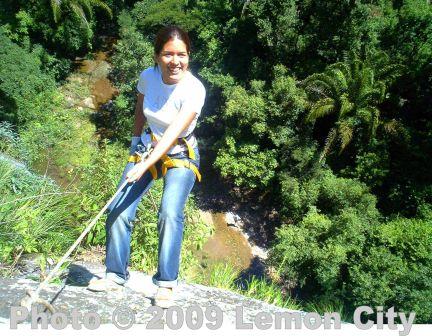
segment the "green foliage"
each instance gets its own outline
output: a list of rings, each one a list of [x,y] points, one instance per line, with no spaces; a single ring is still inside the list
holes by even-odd
[[[366,49],[373,50],[378,48],[386,31],[394,27],[397,21],[397,12],[394,8],[391,1],[381,1],[377,2],[363,1],[350,2],[330,1],[317,3],[310,1],[299,2],[295,1],[265,0],[263,1],[251,1],[243,10],[242,20],[249,25],[254,40],[257,40],[259,47],[255,47],[258,63],[265,62],[265,68],[269,69],[276,64],[280,63],[290,67],[299,76],[303,77],[308,74],[321,71],[327,65],[341,60],[343,54],[351,51],[361,52]]]
[[[376,208],[376,197],[369,192],[369,188],[365,184],[352,179],[340,178],[335,177],[330,171],[326,171],[320,178],[319,183],[319,192],[316,205],[327,214],[332,215],[339,215],[343,209],[351,208],[355,208],[358,213],[373,220],[378,218],[378,212]]]
[[[230,290],[235,290],[236,288],[235,281],[239,274],[239,271],[235,269],[231,264],[227,263],[217,263],[212,266],[212,270],[210,276],[207,278],[202,280],[206,285],[219,288]]]
[[[197,26],[198,22],[195,11],[188,10],[187,6],[190,1],[184,0],[180,1],[176,0],[164,0],[160,1],[150,0],[145,1],[140,1],[135,4],[131,13],[137,26],[140,31],[146,31],[146,34],[153,33],[163,25],[170,24],[175,24],[180,26],[188,32]]]
[[[94,13],[96,8],[100,8],[101,12],[111,17],[112,13],[105,1],[97,0],[50,0],[28,1],[21,0],[17,1],[4,0],[0,6],[1,11],[5,11],[8,14],[0,17],[0,26],[6,29],[10,38],[15,42],[28,49],[33,44],[41,44],[45,48],[62,57],[74,58],[77,53],[81,53],[91,48],[96,23],[96,19]]]
[[[351,290],[350,301],[354,305],[364,304],[393,306],[397,309],[416,312],[416,322],[421,323],[430,323],[432,316],[432,308],[430,302],[432,293],[431,270],[431,223],[430,218],[426,220],[421,220],[401,218],[396,218],[388,222],[381,224],[375,234],[377,241],[367,251],[365,258],[357,260],[357,264],[351,266],[350,271],[352,281],[348,283],[347,290]]]
[[[99,146],[98,151],[92,157],[89,163],[80,167],[80,193],[79,206],[82,210],[77,219],[81,224],[81,229],[84,230],[87,221],[95,216],[105,204],[108,199],[115,193],[119,178],[122,172],[124,162],[123,158],[126,157],[126,150],[118,144],[110,144],[106,141]],[[103,245],[105,242],[105,228],[102,219],[95,226],[91,232],[87,235],[86,243],[92,245]],[[103,215],[103,220],[107,217]]]
[[[268,87],[263,81],[251,81],[250,90],[246,90],[240,86],[227,86],[222,90],[227,99],[221,116],[224,122],[225,130],[223,137],[216,145],[218,155],[214,165],[220,169],[222,175],[226,177],[232,177],[237,185],[246,187],[251,189],[255,188],[264,189],[268,188],[288,160],[300,153],[294,153],[295,149],[299,144],[301,138],[307,134],[308,130],[302,126],[300,121],[306,105],[304,92],[296,86],[295,79],[286,75],[286,70],[282,65],[274,68],[274,79]]]
[[[22,124],[27,121],[35,118],[34,107],[40,95],[54,87],[54,81],[47,75],[41,71],[41,62],[36,52],[30,53],[23,48],[13,43],[0,29],[0,43],[2,46],[0,53],[0,119],[9,121],[15,124]]]
[[[304,303],[303,311],[312,312],[316,312],[323,316],[326,313],[338,312],[343,322],[349,323],[353,323],[353,316],[346,308],[343,302],[334,298],[332,295],[328,298],[322,298],[317,302],[312,302],[314,301]]]
[[[275,156],[275,151],[264,151],[259,149],[258,145],[254,144],[243,144],[235,146],[235,142],[234,137],[225,137],[225,144],[221,146],[215,164],[220,170],[222,176],[226,177],[230,177],[234,176],[234,181],[237,186],[246,186],[250,188],[264,187],[268,185],[271,180],[274,176],[275,169],[278,165]]]
[[[1,122],[0,123],[0,152],[13,156],[13,154],[17,152],[18,148],[19,139],[16,133],[14,132],[13,127],[10,123],[3,121]]]
[[[49,53],[40,45],[34,45],[33,52],[38,54],[41,61],[41,70],[45,73],[50,77],[55,79],[57,81],[61,81],[65,79],[69,73],[71,69],[72,65],[72,61],[66,58],[57,58],[56,56]]]
[[[188,281],[194,281],[197,270],[201,267],[194,251],[201,250],[215,229],[203,221],[199,215],[199,210],[195,196],[191,194],[186,204],[185,211],[184,238],[182,244],[181,258],[182,262],[180,269],[180,276]]]
[[[290,297],[283,294],[276,283],[270,281],[264,278],[259,278],[255,276],[250,277],[249,279],[240,281],[239,278],[240,272],[229,263],[219,263],[212,265],[209,276],[205,276],[202,272],[195,275],[195,279],[194,280],[207,286],[229,290],[243,295],[249,297],[282,307],[295,310],[301,309],[300,304]]]
[[[136,100],[136,87],[141,71],[154,64],[153,57],[153,45],[137,30],[131,17],[128,13],[122,12],[119,17],[120,32],[121,38],[114,46],[114,53],[111,60],[113,67],[110,73],[110,78],[120,93],[116,98],[113,105],[107,108],[108,117],[104,118],[106,123],[103,126],[111,130],[114,137],[126,143],[130,142],[130,131],[133,127],[133,113]]]
[[[293,216],[294,220],[299,220],[298,225],[284,225],[278,230],[276,242],[272,251],[272,257],[270,263],[278,267],[280,272],[285,275],[285,279],[289,279],[302,286],[319,286],[313,290],[323,290],[324,292],[337,291],[342,283],[344,266],[352,255],[360,254],[365,243],[365,233],[378,223],[379,219],[375,197],[368,193],[368,188],[363,184],[353,180],[335,177],[329,170],[318,175],[313,179],[304,183],[291,179],[290,184],[282,183],[285,188],[282,192],[285,207]]]
[[[407,65],[410,71],[417,73],[423,70],[426,65],[430,62],[432,55],[432,9],[430,5],[427,1],[417,0],[405,0],[397,11],[397,18],[394,24],[389,27],[385,35],[386,40],[383,43],[385,48],[390,50],[397,60],[402,63]]]
[[[130,91],[135,90],[139,75],[142,70],[154,64],[153,57],[153,47],[150,41],[141,33],[135,27],[131,16],[125,12],[122,12],[119,17],[120,32],[121,38],[114,47],[114,53],[112,59],[113,68],[110,76],[118,89],[124,94],[130,93]]]
[[[52,180],[40,177],[31,172],[23,165],[1,156],[0,161],[0,187],[1,191],[0,206],[1,221],[0,232],[0,257],[2,262],[11,262],[19,254],[24,253],[41,252],[58,254],[64,251],[76,234],[73,224],[73,214],[71,210],[71,197],[61,192]]]
[[[20,136],[21,142],[27,153],[25,160],[30,163],[35,163],[42,160],[50,150],[56,150],[61,153],[66,153],[64,143],[68,145],[67,140],[70,140],[75,134],[76,126],[72,124],[72,118],[74,111],[64,109],[62,105],[63,103],[63,96],[58,92],[54,91],[50,92],[46,91],[35,98],[33,104],[33,119],[28,121],[20,130]],[[56,153],[53,153],[54,158]]]
[[[364,184],[352,179],[342,178],[338,178],[334,174],[328,171],[318,171],[311,179],[303,180],[287,175],[282,175],[281,184],[282,213],[295,221],[301,220],[311,207],[316,207],[325,214],[333,216],[341,214],[342,209],[354,208],[360,213],[373,219],[378,217],[378,213],[376,209],[376,199],[369,191],[368,187]]]
[[[364,182],[372,189],[382,187],[390,171],[390,159],[389,154],[383,146],[371,146],[370,151],[357,153],[356,157],[354,170],[352,167],[348,167],[341,170],[341,174],[348,177],[357,178]]]
[[[245,287],[241,292],[243,295],[275,305],[279,307],[295,310],[300,310],[301,308],[300,304],[290,297],[283,294],[279,288],[278,284],[268,281],[264,279],[253,276],[246,282]]]
[[[350,312],[360,305],[393,307],[397,310],[416,311],[418,319],[423,322],[430,321],[432,316],[429,302],[432,294],[430,277],[431,257],[431,218],[425,220],[398,218],[385,222],[379,218],[372,198],[365,194],[361,196],[361,185],[351,182],[354,188],[349,190],[340,188],[329,188],[328,182],[323,196],[318,197],[317,208],[312,207],[297,225],[283,225],[276,233],[277,238],[270,255],[270,263],[275,266],[284,280],[311,293],[311,302],[318,302],[333,298],[341,302]],[[346,195],[338,194],[339,190],[347,191]],[[334,204],[329,205],[334,199]]]
[[[243,4],[242,2],[227,0],[213,0],[209,1],[197,1],[193,8],[199,21],[198,25],[192,32],[196,40],[195,45],[197,45],[194,58],[198,61],[202,68],[207,68],[214,74],[228,74],[244,82],[257,78],[252,75],[254,75],[271,68],[273,64],[268,67],[266,63],[261,63],[259,46],[256,39],[255,24],[248,19],[244,19],[241,15]],[[251,51],[258,52],[251,55]]]

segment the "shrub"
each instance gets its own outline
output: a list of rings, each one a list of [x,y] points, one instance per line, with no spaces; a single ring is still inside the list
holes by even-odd
[[[1,262],[12,262],[17,255],[34,252],[57,255],[63,252],[71,244],[76,233],[73,224],[73,215],[71,211],[72,199],[69,195],[62,193],[53,181],[30,172],[24,165],[0,155],[0,223],[0,241],[1,245],[0,254]]]
[[[296,86],[296,80],[289,76],[285,67],[279,65],[273,68],[273,77],[270,83],[262,81],[251,81],[249,90],[228,81],[221,81],[219,77],[209,76],[209,80],[215,81],[217,85],[224,85],[223,94],[226,98],[226,103],[221,112],[221,118],[224,124],[224,133],[221,139],[215,143],[215,148],[218,154],[214,164],[221,172],[222,176],[232,179],[236,185],[249,189],[270,190],[276,183],[281,172],[286,171],[294,173],[313,157],[311,144],[306,144],[302,139],[306,138],[309,131],[307,126],[302,126],[300,121],[305,110],[306,104],[304,92]]]
[[[311,304],[318,304],[332,298],[338,302],[345,310],[351,312],[360,305],[394,307],[398,311],[416,311],[418,322],[425,323],[432,321],[431,297],[432,293],[431,269],[432,223],[429,212],[425,210],[421,219],[397,218],[385,221],[380,216],[376,208],[375,197],[369,194],[363,184],[355,180],[337,178],[326,172],[316,183],[315,193],[308,211],[298,223],[289,225],[285,224],[276,231],[276,239],[270,253],[269,261],[277,270],[284,283],[290,288],[300,288],[303,298],[308,297]]]
[[[369,249],[365,250],[364,258],[358,258],[350,268],[350,282],[348,282],[346,300],[354,306],[365,304],[370,305],[382,305],[386,307],[394,306],[396,311],[416,311],[416,323],[430,323],[432,319],[432,282],[431,278],[432,254],[432,222],[430,218],[425,220],[404,218],[400,217],[381,224],[374,232],[374,242]]]

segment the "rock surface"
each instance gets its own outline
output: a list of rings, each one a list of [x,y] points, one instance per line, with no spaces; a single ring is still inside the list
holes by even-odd
[[[124,309],[133,315],[136,323],[148,323],[152,316],[148,309],[153,304],[151,295],[144,295],[143,291],[148,292],[150,287],[154,292],[157,288],[152,284],[151,277],[135,271],[131,271],[131,277],[126,286],[118,291],[107,293],[97,293],[89,291],[86,287],[89,281],[95,277],[102,277],[104,273],[104,268],[80,261],[70,265],[62,285],[50,285],[47,289],[42,291],[40,297],[53,304],[57,312],[63,312],[69,319],[73,309],[78,310],[80,314],[84,315],[91,312],[99,315],[102,323],[111,323],[113,312],[119,309]],[[185,311],[190,307],[198,305],[200,310],[205,312],[208,307],[215,306],[222,311],[224,323],[235,325],[239,307],[243,307],[242,322],[253,322],[256,314],[260,312],[267,312],[271,314],[278,312],[295,312],[240,295],[230,291],[200,285],[181,282],[175,291],[175,305]],[[26,289],[36,290],[38,282],[23,276],[12,278],[0,278],[0,323],[10,324],[11,307],[18,306],[20,301],[25,295]],[[29,316],[24,323],[31,323]],[[296,311],[304,316],[305,313]],[[41,305],[37,309],[41,311]]]

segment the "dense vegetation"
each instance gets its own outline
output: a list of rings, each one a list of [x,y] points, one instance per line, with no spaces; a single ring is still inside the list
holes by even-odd
[[[189,31],[193,41],[192,70],[202,78],[207,88],[207,100],[198,131],[208,158],[214,157],[214,166],[223,178],[242,190],[244,195],[253,195],[278,210],[280,223],[275,229],[269,264],[277,270],[272,279],[289,294],[300,293],[299,297],[318,304],[326,303],[350,311],[358,305],[395,306],[396,310],[417,311],[417,322],[432,322],[432,261],[431,257],[432,197],[432,5],[423,0],[300,1],[259,0],[243,1],[225,0],[193,1],[155,0],[133,1],[65,1],[60,13],[46,1],[5,1],[0,16],[2,48],[0,52],[0,117],[22,130],[34,130],[36,125],[43,125],[44,116],[37,107],[49,100],[50,85],[66,75],[71,57],[87,51],[95,36],[115,26],[118,34],[112,61],[114,67],[110,77],[121,92],[100,121],[109,131],[110,141],[129,142],[136,83],[139,72],[152,64],[152,41],[155,33],[162,24],[172,23],[181,25]],[[97,20],[105,15],[114,19],[104,25]],[[77,15],[77,6],[82,6],[84,16]],[[62,132],[52,137],[66,136]]]

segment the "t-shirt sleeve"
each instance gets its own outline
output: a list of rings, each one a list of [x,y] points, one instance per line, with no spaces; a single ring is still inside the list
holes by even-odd
[[[197,83],[198,84],[194,85],[194,89],[189,91],[188,94],[185,99],[182,106],[182,109],[186,109],[191,110],[197,113],[198,117],[201,113],[202,108],[204,104],[206,95],[206,90],[204,86],[201,82],[197,82]]]
[[[147,71],[145,70],[143,71],[142,71],[139,77],[138,83],[137,86],[137,91],[140,93],[145,94],[145,92],[147,85],[148,81],[147,77]]]

